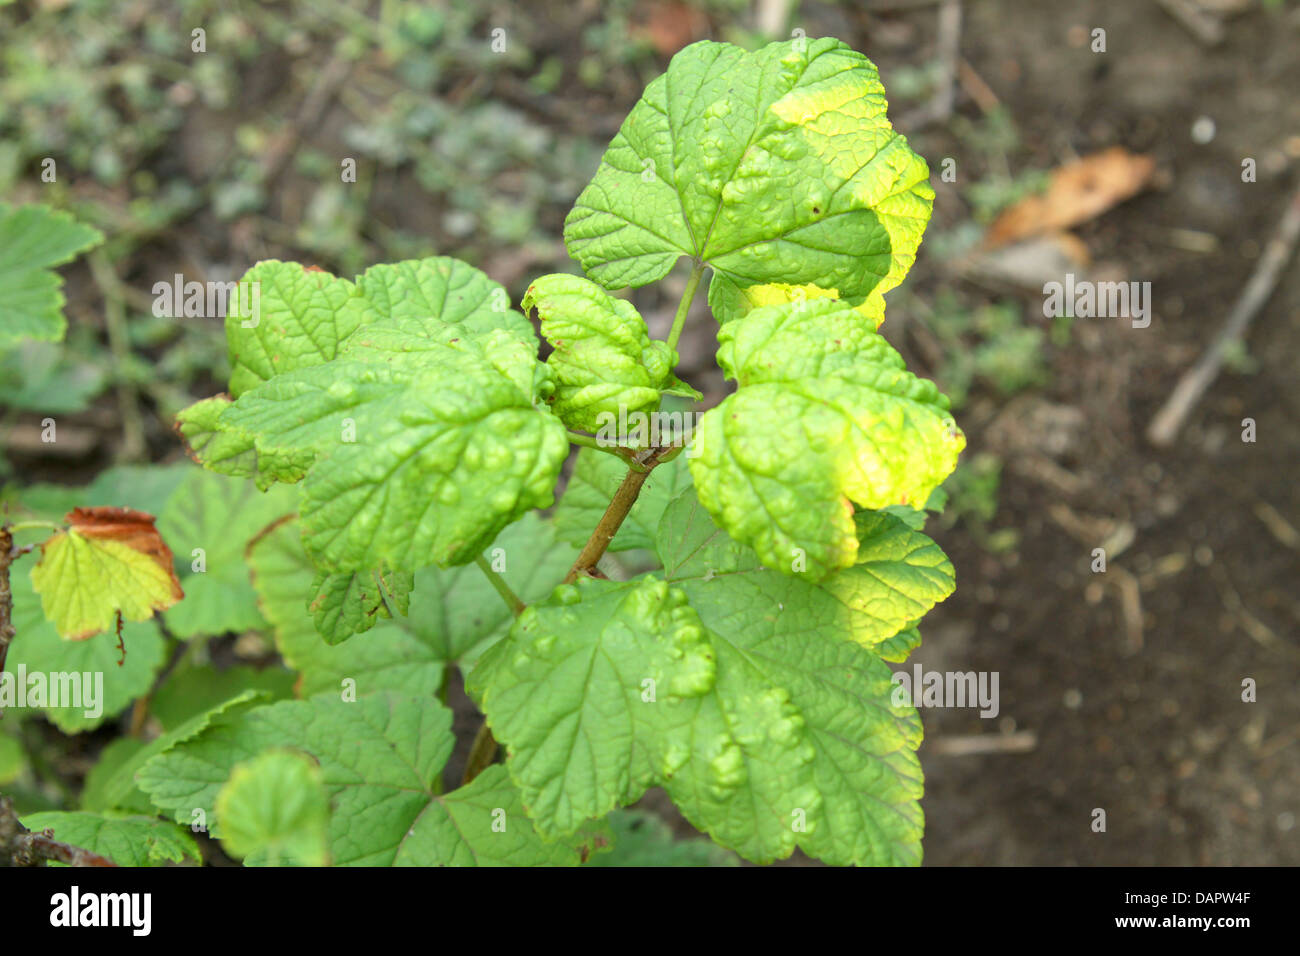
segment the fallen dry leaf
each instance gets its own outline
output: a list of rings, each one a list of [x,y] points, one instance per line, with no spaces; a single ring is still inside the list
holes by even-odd
[[[1150,156],[1131,153],[1122,147],[1113,147],[1059,167],[1053,171],[1048,189],[1044,193],[1027,197],[1003,211],[987,230],[985,246],[994,247],[1025,238],[1069,228],[1092,219],[1135,195],[1147,185],[1155,170],[1155,161]]]

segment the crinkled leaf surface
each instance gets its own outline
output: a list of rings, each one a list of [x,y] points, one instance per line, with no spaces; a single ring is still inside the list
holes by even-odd
[[[366,571],[326,574],[318,571],[311,586],[316,595],[310,599],[308,608],[317,631],[328,644],[337,644],[355,634],[367,631],[379,620],[408,614],[410,593],[414,585],[414,572],[388,571],[382,568]]]
[[[600,520],[628,470],[628,466],[611,455],[595,449],[581,448],[578,453],[572,475],[554,512],[554,523],[560,537],[578,548],[585,544]],[[637,500],[607,549],[615,551],[654,547],[660,518],[668,505],[691,481],[684,453],[653,469],[643,486]]]
[[[591,833],[546,844],[537,836],[502,768],[491,767],[468,785],[445,795],[434,794],[434,782],[452,749],[451,713],[435,701],[383,694],[346,702],[325,697],[277,703],[251,711],[236,721],[213,726],[199,736],[148,762],[137,778],[158,806],[175,813],[178,822],[190,822],[192,809],[204,808],[217,836],[222,826],[211,811],[217,794],[235,765],[275,746],[297,749],[316,758],[332,808],[329,829],[330,853],[335,865],[558,865],[579,863],[592,849]]]
[[[342,342],[371,316],[370,307],[354,283],[318,269],[310,269],[293,262],[266,260],[252,267],[239,281],[239,300],[258,304],[255,315],[248,316],[229,306],[225,322],[231,370],[229,394],[236,397],[283,372],[320,365],[334,358]]]
[[[228,780],[218,793],[215,802],[216,815],[222,824],[222,845],[231,855],[249,864],[323,866],[328,862],[328,835],[329,805],[319,768],[308,756],[288,750],[269,750],[234,767]]]
[[[145,816],[125,816],[79,812],[51,812],[30,813],[20,821],[32,831],[51,829],[55,840],[79,847],[108,858],[121,867],[150,867],[186,861],[201,862],[201,855],[196,841],[185,829],[172,823]]]
[[[761,308],[719,329],[719,363],[741,387],[701,418],[690,468],[700,500],[729,535],[753,547],[768,567],[818,578],[854,562],[858,549],[853,504],[873,509],[895,504],[923,503],[951,471],[966,440],[948,412],[947,401],[932,383],[908,373],[899,354],[856,312],[839,301],[821,301]]]
[[[500,530],[528,510],[552,503],[555,480],[569,448],[564,426],[539,402],[538,362],[503,329],[474,338],[455,326],[394,319],[365,328],[349,345],[346,360],[282,375],[238,400],[222,419],[257,436],[259,450],[310,452],[318,456],[304,483],[301,509],[305,542],[317,565],[328,571],[363,571],[382,566],[408,572],[429,564],[463,564],[488,545]]]
[[[293,452],[259,451],[252,433],[223,424],[220,417],[233,404],[229,396],[219,395],[194,403],[176,416],[176,430],[188,444],[192,458],[206,469],[227,476],[256,479],[259,488],[265,488],[277,481],[292,483],[301,479],[312,461],[310,452]]]
[[[892,515],[864,511],[855,518],[859,544],[856,563],[816,582],[764,568],[751,548],[738,544],[717,527],[689,487],[665,511],[658,532],[658,550],[668,580],[685,591],[696,609],[712,608],[723,614],[728,607],[744,607],[793,636],[815,634],[831,640],[849,640],[871,649],[900,633],[955,590],[953,565],[934,542]]]
[[[714,604],[697,612],[682,602],[682,591],[652,577],[621,584],[589,580],[558,590],[550,603],[526,610],[508,637],[485,655],[468,682],[508,754],[507,765],[540,832],[569,833],[584,819],[636,799],[647,786],[661,783],[688,819],[722,844],[759,863],[788,856],[797,845],[831,864],[905,864],[919,862],[921,832],[919,746],[921,726],[914,710],[892,704],[890,670],[876,655],[838,635],[783,626],[780,617],[755,604]]]
[[[552,408],[572,428],[596,432],[632,414],[657,410],[663,392],[700,397],[671,375],[678,356],[665,342],[651,341],[644,321],[631,302],[611,297],[599,285],[578,276],[557,274],[540,277],[531,284],[521,303],[526,313],[536,307],[542,334],[554,348],[546,363],[556,372],[557,385]]]
[[[664,740],[684,732],[678,700],[706,692],[714,681],[711,647],[684,595],[658,580],[647,578],[626,586],[591,580],[561,587],[549,603],[523,611],[507,639],[490,649],[473,672],[468,685],[490,720],[494,735],[507,746],[511,776],[521,788],[524,804],[544,835],[573,832],[582,822],[637,799],[660,775]]]
[[[104,238],[99,231],[45,205],[11,206],[0,203],[0,311],[0,350],[24,340],[60,341],[65,335],[66,325],[63,309],[62,279],[52,270],[102,242]]]
[[[307,613],[316,573],[302,546],[295,523],[285,523],[254,545],[249,556],[263,612],[274,626],[276,645],[290,667],[300,672],[300,691],[305,694],[340,690],[343,679],[355,680],[358,695],[390,690],[432,698],[442,685],[445,667],[453,663],[467,668],[486,647],[503,636],[513,617],[477,566],[446,569],[428,568],[418,570],[407,616],[378,621],[373,628],[333,647],[324,640]],[[524,601],[542,600],[564,575],[577,553],[573,548],[557,542],[549,523],[532,513],[504,530],[486,553],[512,588]]]
[[[912,263],[934,201],[926,164],[888,124],[883,87],[871,62],[836,39],[803,39],[770,44],[752,54],[730,44],[705,41],[686,47],[673,58],[666,73],[651,83],[609,146],[597,172],[566,219],[564,241],[592,279],[609,289],[643,285],[664,277],[681,254],[696,257],[714,268],[710,299],[721,322],[733,316],[744,288],[771,283],[804,288],[859,304],[871,296],[871,311],[883,310],[882,294],[897,285]]]
[[[295,512],[298,502],[293,488],[275,485],[263,493],[251,481],[224,476],[193,468],[181,486],[172,494],[158,524],[174,548],[187,598],[166,614],[165,620],[174,633],[181,638],[263,628],[266,622],[259,612],[244,551],[251,541],[272,523]]]

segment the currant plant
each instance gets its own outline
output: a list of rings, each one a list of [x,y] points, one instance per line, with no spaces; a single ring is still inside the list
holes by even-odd
[[[691,824],[743,858],[764,863],[801,850],[830,864],[918,864],[922,853],[920,718],[891,681],[891,668],[920,644],[919,619],[955,588],[953,566],[921,528],[965,442],[941,393],[911,372],[878,332],[888,293],[912,265],[934,202],[926,164],[888,124],[883,87],[871,62],[836,39],[794,40],[751,52],[708,41],[684,48],[633,108],[565,222],[564,241],[585,274],[538,277],[514,310],[505,289],[468,264],[444,257],[377,265],[351,280],[293,262],[261,261],[240,280],[256,313],[227,315],[229,390],[181,413],[176,427],[202,467],[170,496],[159,523],[181,555],[191,541],[224,539],[237,554],[181,581],[190,596],[163,618],[180,637],[265,624],[297,681],[293,691],[233,686],[96,774],[70,830],[123,811],[205,828],[245,863],[572,865],[634,830],[613,812],[661,786]],[[721,368],[736,390],[698,419],[663,410],[702,399],[676,372],[678,341],[705,276]],[[455,745],[445,696],[453,668],[484,715],[461,786],[444,793],[442,771]],[[657,342],[622,291],[666,279],[682,258],[690,268],[667,340]],[[558,505],[562,467],[579,450]]]

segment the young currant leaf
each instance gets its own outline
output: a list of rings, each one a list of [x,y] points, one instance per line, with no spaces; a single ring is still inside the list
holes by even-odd
[[[718,528],[700,505],[694,491],[688,488],[666,509],[658,530],[657,548],[668,580],[687,594],[696,610],[712,609],[721,615],[729,608],[746,607],[775,630],[795,637],[814,634],[829,640],[848,640],[880,653],[880,645],[908,627],[955,590],[953,566],[936,544],[895,517],[867,511],[855,519],[859,545],[856,563],[816,582],[763,568],[753,550],[734,541]]]
[[[804,573],[815,578],[854,563],[858,547],[852,504],[874,509],[894,504],[922,503],[953,469],[965,441],[936,386],[907,372],[899,354],[857,313],[839,301],[823,300],[758,309],[719,329],[719,362],[740,389],[702,417],[695,439],[698,454],[689,464],[700,500],[730,536],[753,547],[765,565],[785,573]]]
[[[315,595],[307,606],[317,631],[328,644],[338,644],[350,636],[370,630],[378,620],[408,614],[410,593],[414,585],[414,573],[376,569],[368,572],[316,573],[311,588]]]
[[[302,694],[339,690],[344,679],[354,679],[358,695],[390,690],[428,697],[438,693],[447,665],[470,666],[484,649],[503,635],[513,618],[478,567],[426,568],[417,571],[408,616],[379,622],[370,630],[334,647],[324,641],[306,612],[316,572],[304,550],[294,523],[285,523],[254,544],[248,554],[262,611],[274,627],[276,646],[290,667],[300,672]],[[531,513],[502,532],[487,553],[515,592],[526,602],[544,598],[573,562],[575,550],[556,541],[549,523]]]
[[[160,528],[181,555],[182,582],[188,597],[165,615],[167,626],[180,638],[262,628],[266,624],[257,608],[256,595],[251,584],[244,552],[250,541],[272,523],[295,512],[298,497],[292,488],[278,486],[261,493],[250,481],[226,477],[193,468],[183,483],[173,494],[159,520]]]
[[[368,353],[369,362],[345,361],[283,375],[237,401],[223,418],[258,435],[258,447],[312,451],[318,456],[304,483],[301,506],[304,540],[315,563],[327,571],[369,570],[382,565],[405,572],[430,564],[464,564],[484,549],[503,528],[528,510],[552,504],[554,484],[569,448],[564,426],[540,402],[535,357],[517,354],[496,331],[478,340],[448,325],[423,336],[395,321],[366,329],[356,341],[357,354]],[[424,371],[411,371],[415,356]]]
[[[611,455],[594,449],[582,448],[578,453],[572,475],[554,512],[555,528],[561,539],[579,547],[585,544],[628,471],[627,465]],[[608,547],[609,552],[654,547],[660,518],[670,502],[691,484],[686,455],[681,454],[651,471],[631,510]]]
[[[267,260],[252,266],[238,282],[237,301],[258,305],[254,315],[238,314],[255,310],[228,308],[225,322],[231,370],[229,390],[234,398],[281,373],[323,364],[334,358],[341,343],[357,328],[373,317],[369,304],[352,282],[296,263]]]
[[[875,313],[883,309],[882,294],[897,285],[911,266],[934,201],[926,164],[888,124],[883,88],[873,63],[835,39],[775,42],[751,54],[729,44],[704,41],[688,46],[673,58],[666,73],[649,85],[605,153],[595,177],[578,198],[564,225],[566,246],[591,277],[607,289],[643,285],[666,276],[678,256],[689,255],[714,268],[709,299],[720,322],[732,317],[747,287],[771,284],[774,292],[800,287],[807,298],[830,294]]]
[[[685,604],[685,595],[660,581],[648,578],[622,585],[589,579],[559,588],[548,603],[524,610],[507,638],[486,653],[466,683],[488,717],[493,733],[507,748],[511,775],[538,830],[546,837],[573,832],[585,821],[636,799],[662,775],[662,743],[681,722],[680,700],[707,692],[713,682],[712,651],[693,611]]]
[[[0,331],[0,350],[27,339],[58,341],[64,338],[67,323],[63,313],[62,279],[53,269],[103,241],[103,236],[98,230],[76,221],[72,216],[43,205],[12,207],[0,202],[0,292],[4,301]]]
[[[254,758],[236,765],[215,799],[216,816],[221,822],[223,847],[236,859],[243,859],[246,865],[272,865],[323,866],[328,864],[328,837],[329,805],[319,767],[306,755],[286,750],[268,750]]]
[[[43,614],[40,597],[33,591],[29,574],[13,573],[10,580],[14,603],[12,620],[16,633],[6,661],[5,677],[0,677],[0,712],[16,717],[24,712],[18,705],[16,674],[28,674],[25,703],[31,710],[39,710],[63,732],[71,734],[94,729],[122,712],[137,696],[148,692],[165,657],[165,643],[155,622],[124,623],[121,638],[127,653],[124,661],[112,634],[85,641],[66,641]],[[60,688],[60,694],[72,693],[71,702],[61,696],[56,706],[50,674],[102,675],[102,688],[82,677],[80,700],[72,688]],[[43,697],[35,695],[38,687]]]
[[[175,824],[146,816],[137,816],[52,811],[29,814],[20,820],[31,831],[52,830],[54,839],[108,858],[121,867],[150,867],[189,861],[201,863],[201,855],[197,843],[188,831]]]
[[[530,285],[521,303],[526,314],[536,307],[543,336],[554,348],[546,363],[555,371],[557,383],[552,409],[571,427],[595,433],[625,415],[658,410],[662,393],[681,395],[698,400],[703,397],[671,374],[678,358],[674,350],[664,342],[650,341],[644,320],[630,302],[609,296],[597,284],[573,275],[557,274],[540,277]]]
[[[504,287],[488,278],[483,272],[459,260],[447,256],[373,266],[357,279],[357,285],[378,317],[455,325],[467,334],[477,337],[495,330],[504,330],[536,355],[536,338],[531,325],[519,312],[509,308],[509,298]]]
[[[248,689],[201,711],[148,743],[131,738],[120,738],[109,745],[115,750],[106,752],[88,775],[82,794],[81,810],[94,812],[123,811],[154,813],[156,808],[136,784],[136,774],[148,761],[182,743],[196,738],[211,726],[233,720],[240,714],[270,701],[272,695],[265,691]],[[138,746],[118,749],[123,741],[133,742]]]
[[[608,820],[613,838],[613,848],[609,851],[596,854],[588,866],[604,867],[732,867],[741,865],[739,858],[705,839],[695,838],[677,839],[671,826],[658,816],[647,811],[625,810],[612,813]]]
[[[510,786],[503,767],[490,767],[469,785],[442,796],[435,792],[435,781],[452,749],[451,712],[434,701],[386,694],[346,702],[321,696],[307,701],[288,701],[252,710],[235,721],[214,725],[197,737],[147,762],[136,778],[159,807],[174,813],[178,822],[190,824],[195,809],[204,809],[215,836],[223,833],[221,820],[212,812],[216,796],[235,766],[271,747],[295,748],[317,759],[332,810],[329,825],[329,853],[335,865],[573,865],[588,857],[597,835],[587,831],[565,840],[543,842],[525,815],[517,792]]]
[[[41,545],[41,558],[31,571],[32,590],[41,595],[44,613],[66,640],[83,640],[114,626],[118,613],[126,621],[144,621],[185,597],[174,570],[172,553],[155,527],[153,515],[125,508],[93,507],[77,508],[65,515],[67,529],[56,533]]]
[[[308,452],[294,453],[259,452],[252,434],[220,422],[222,415],[233,403],[228,395],[219,395],[198,402],[181,411],[176,418],[176,430],[188,445],[192,459],[209,471],[233,477],[254,478],[259,488],[264,489],[277,481],[292,483],[304,477],[313,457]]]

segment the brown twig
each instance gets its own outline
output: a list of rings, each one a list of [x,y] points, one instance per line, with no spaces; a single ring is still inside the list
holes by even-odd
[[[12,622],[12,612],[13,602],[10,584],[10,567],[15,556],[11,531],[0,526],[0,674],[3,674],[9,646],[16,632]]]
[[[1154,417],[1147,431],[1147,439],[1156,447],[1167,447],[1173,442],[1189,414],[1218,375],[1230,347],[1241,340],[1256,315],[1271,295],[1300,238],[1300,187],[1293,194],[1285,212],[1256,267],[1220,331],[1195,365],[1184,374],[1165,403]]]
[[[14,809],[10,798],[0,795],[0,867],[31,867],[43,865],[47,861],[53,861],[76,867],[117,867],[112,860],[83,848],[56,841],[51,830],[31,831],[22,825]]]

